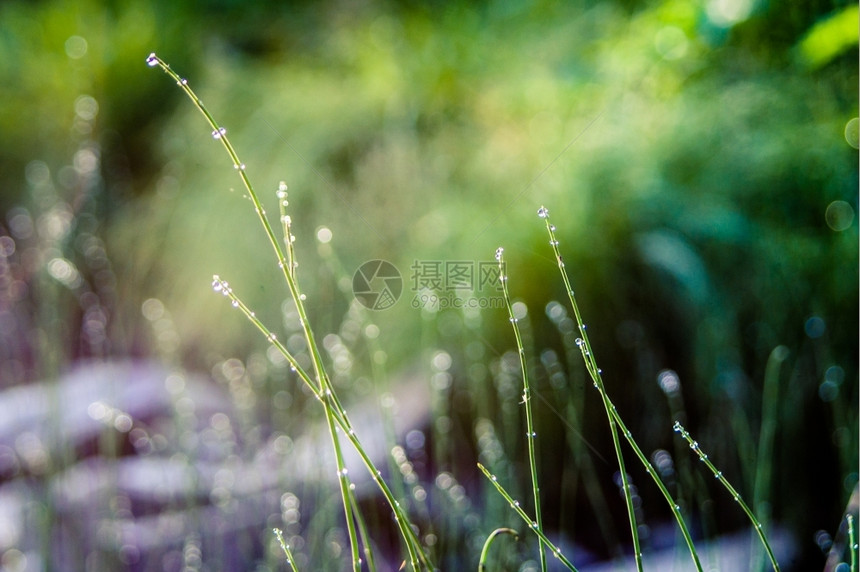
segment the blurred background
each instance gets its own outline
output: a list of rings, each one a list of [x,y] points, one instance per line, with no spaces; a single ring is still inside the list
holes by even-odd
[[[1,570],[287,570],[270,529],[281,527],[305,570],[345,570],[348,551],[332,464],[319,457],[328,445],[320,407],[256,330],[210,286],[213,273],[225,279],[302,361],[308,359],[289,296],[241,181],[202,117],[169,77],[144,61],[154,51],[189,82],[227,132],[272,217],[279,181],[287,182],[300,280],[315,333],[359,433],[414,518],[429,552],[441,570],[475,569],[483,540],[497,526],[524,527],[475,468],[479,460],[530,507],[519,366],[507,312],[476,277],[502,245],[531,370],[546,528],[578,567],[612,559],[620,568],[632,549],[610,436],[597,394],[584,374],[565,292],[537,207],[548,208],[609,394],[679,502],[712,569],[758,569],[764,561],[745,516],[671,428],[679,419],[759,515],[786,570],[831,569],[848,558],[846,514],[858,511],[858,5],[839,1],[696,0],[569,2],[267,1],[4,1],[0,7],[0,555]],[[667,555],[682,570],[690,564],[660,494],[626,447],[647,558]],[[363,262],[388,260],[402,275],[402,294],[390,309],[368,311],[352,295],[353,275]],[[352,472],[383,569],[397,569],[402,555],[387,511],[358,465]],[[497,541],[491,569],[534,570],[537,544],[527,536]],[[470,284],[431,283],[430,270],[456,261],[477,274]]]

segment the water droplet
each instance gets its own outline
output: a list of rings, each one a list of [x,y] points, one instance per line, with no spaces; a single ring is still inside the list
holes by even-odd
[[[679,421],[675,421],[674,426],[673,424],[673,429],[675,432],[679,432],[683,431],[683,428]]]
[[[302,301],[306,300],[306,295],[304,294],[300,294],[299,299]]]
[[[503,254],[504,250],[502,247],[498,247],[500,248],[497,248],[495,254],[495,258],[497,261],[501,261]]]
[[[187,86],[188,83],[187,80],[188,79],[182,78],[181,79],[177,81],[177,85],[183,86]]]
[[[220,292],[222,290],[222,286],[219,280],[215,279],[212,283],[213,290],[216,292]]]
[[[244,163],[240,163],[242,164],[234,164],[234,169],[241,171],[244,171],[246,167]]]
[[[217,140],[226,135],[226,128],[222,127],[218,128],[212,132],[212,137]]]
[[[237,299],[236,301],[235,298],[232,302],[232,305],[234,308],[238,308],[239,307],[239,303]]]
[[[274,342],[277,339],[275,334],[273,333],[269,333],[269,334],[267,337],[267,338],[270,342]]]
[[[153,52],[147,57],[146,62],[148,66],[153,67],[157,66],[158,64],[158,60],[156,54]]]
[[[537,213],[540,218],[546,219],[548,216],[548,211],[545,207],[541,206],[538,210]]]
[[[556,229],[555,225],[551,224],[550,227],[550,231],[555,232],[556,230]]]

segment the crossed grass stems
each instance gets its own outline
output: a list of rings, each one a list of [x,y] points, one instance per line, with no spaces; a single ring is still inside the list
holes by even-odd
[[[290,216],[285,213],[288,205],[286,184],[281,183],[277,192],[282,239],[278,238],[240,159],[229,139],[225,128],[219,125],[184,79],[171,69],[167,63],[152,52],[145,61],[151,67],[159,67],[175,81],[205,118],[216,141],[220,141],[238,173],[274,253],[296,309],[313,367],[309,373],[275,335],[233,291],[228,282],[215,275],[212,284],[213,289],[228,298],[283,356],[292,370],[322,404],[335,458],[339,486],[349,541],[352,570],[360,572],[365,565],[370,571],[376,569],[368,531],[358,505],[344,460],[341,437],[345,437],[356,452],[391,510],[403,542],[409,566],[414,570],[434,570],[433,566],[418,537],[417,530],[361,443],[335,391],[325,367],[303,303],[305,296],[299,288]],[[631,488],[621,448],[621,436],[625,439],[668,503],[697,570],[702,571],[701,562],[681,510],[624,423],[604,388],[602,370],[598,367],[560,251],[555,226],[549,222],[549,211],[541,206],[537,215],[543,219],[580,335],[576,342],[589,375],[602,400],[614,446],[629,522],[637,570],[642,571],[642,556]],[[534,518],[515,500],[494,475],[478,462],[479,469],[538,539],[541,571],[547,570],[547,551],[570,570],[576,571],[575,566],[547,536],[543,527],[535,446],[537,435],[534,430],[530,388],[524,346],[508,289],[503,250],[498,248],[496,254],[503,294],[516,341],[523,382],[522,404],[525,410],[528,452],[534,511]],[[673,427],[742,508],[756,531],[775,571],[779,571],[779,567],[761,524],[741,497],[678,421]],[[479,572],[485,570],[491,544],[502,534],[518,535],[512,528],[498,528],[488,536],[480,556]],[[291,567],[297,569],[296,561],[280,530],[274,529],[274,533]]]

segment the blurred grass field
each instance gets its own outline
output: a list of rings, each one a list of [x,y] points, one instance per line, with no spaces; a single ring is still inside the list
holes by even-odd
[[[229,407],[235,442],[219,463],[249,462],[281,437],[297,440],[323,418],[264,342],[210,286],[213,273],[224,277],[252,308],[302,353],[278,274],[235,171],[181,91],[143,62],[153,50],[189,81],[230,135],[271,214],[279,181],[287,182],[301,280],[314,329],[325,345],[349,405],[376,404],[415,381],[430,401],[395,444],[387,434],[381,448],[401,447],[391,475],[414,471],[422,485],[442,496],[412,506],[434,541],[438,565],[444,570],[476,566],[476,554],[491,528],[516,523],[481,481],[474,462],[494,458],[523,499],[527,486],[513,341],[504,309],[423,310],[416,267],[458,261],[476,268],[504,246],[511,291],[529,324],[528,349],[540,400],[536,401],[548,526],[595,560],[630,550],[611,462],[593,457],[612,537],[596,530],[577,455],[590,454],[569,430],[573,414],[583,439],[608,460],[612,446],[556,302],[566,298],[536,208],[549,207],[610,394],[647,452],[670,452],[681,487],[699,491],[690,509],[701,539],[744,531],[745,519],[712,483],[703,483],[670,429],[679,411],[658,384],[660,371],[678,372],[685,423],[745,496],[752,497],[757,475],[770,474],[763,505],[772,528],[791,540],[790,571],[823,568],[858,479],[858,200],[857,3],[668,0],[654,3],[618,0],[596,3],[488,2],[80,2],[5,2],[0,8],[0,211],[0,390],[55,382],[77,366],[130,359],[152,361],[190,377],[201,373]],[[0,487],[31,483],[39,491],[87,459],[176,454],[198,459],[198,424],[224,438],[224,418],[190,414],[182,404],[146,434],[164,447],[145,454],[115,425],[87,447],[65,446],[61,426],[47,464],[26,465],[29,440],[12,438]],[[300,552],[310,568],[341,569],[339,514],[326,492],[276,491],[293,494],[321,516],[284,524],[284,515],[259,514],[229,550],[202,550],[200,569],[280,569],[268,530],[278,524],[308,543]],[[401,299],[390,309],[370,313],[355,305],[349,283],[363,261],[389,260],[404,278]],[[32,517],[45,540],[27,548],[0,535],[4,569],[51,560],[52,525]],[[79,550],[90,569],[169,567],[104,543]],[[668,517],[642,474],[633,474],[657,550]],[[776,347],[785,347],[774,402],[764,398],[765,369]],[[534,557],[527,543],[500,555],[508,567]],[[776,424],[771,458],[760,458],[761,431]],[[129,508],[129,521],[158,512],[155,505]],[[204,528],[178,546],[209,546]],[[113,515],[122,496],[105,491],[104,510]],[[477,293],[439,287],[438,296],[480,297]],[[32,498],[49,515],[51,496]],[[171,507],[207,504],[177,497]],[[78,563],[54,562],[53,569],[80,569]],[[219,511],[241,510],[209,499]]]

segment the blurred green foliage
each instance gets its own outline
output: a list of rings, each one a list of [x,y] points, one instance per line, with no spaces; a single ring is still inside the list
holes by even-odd
[[[228,279],[238,294],[277,327],[285,292],[233,169],[180,92],[143,63],[154,50],[190,81],[228,132],[272,213],[278,180],[288,182],[302,279],[320,333],[335,330],[350,303],[336,285],[366,259],[383,258],[398,265],[407,287],[397,307],[374,315],[392,371],[410,367],[436,349],[468,342],[472,325],[411,308],[410,267],[417,260],[490,260],[497,245],[506,248],[512,292],[531,308],[537,349],[560,345],[540,309],[563,294],[535,210],[545,204],[558,227],[568,266],[617,401],[652,446],[668,447],[671,423],[653,378],[661,368],[676,368],[689,392],[690,430],[723,445],[710,446],[733,472],[748,462],[730,420],[745,419],[756,431],[764,369],[772,348],[784,343],[794,356],[781,393],[778,473],[784,476],[774,496],[793,501],[773,511],[806,544],[812,527],[832,528],[857,477],[857,319],[858,313],[857,4],[841,2],[686,1],[522,2],[140,2],[5,2],[0,7],[0,209],[28,208],[34,218],[60,203],[90,219],[86,230],[104,238],[116,278],[106,355],[151,354],[139,315],[143,300],[158,297],[172,314],[178,336],[173,354],[191,367],[207,368],[226,355],[245,355],[263,346],[241,319],[207,290],[213,272]],[[512,345],[504,314],[487,312],[480,319],[488,355],[501,354]],[[83,190],[67,176],[82,148],[98,154],[98,179]],[[321,261],[314,235],[323,224],[334,232],[331,246],[341,271]],[[50,167],[53,198],[48,203],[28,170],[34,160]],[[74,328],[52,338],[58,361],[76,359]],[[71,260],[83,225],[72,225],[54,250]],[[835,394],[819,392],[833,366],[843,371]],[[45,374],[35,350],[25,379]],[[26,301],[39,313],[36,280]],[[832,469],[815,475],[806,467],[820,462]],[[847,413],[834,413],[835,401],[846,404]],[[14,236],[8,215],[0,228]]]

